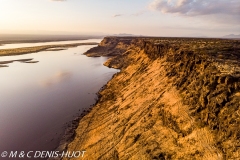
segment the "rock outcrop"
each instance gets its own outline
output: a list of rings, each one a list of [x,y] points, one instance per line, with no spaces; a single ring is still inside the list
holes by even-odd
[[[240,159],[240,55],[240,40],[178,38],[127,38],[107,37],[100,43],[98,47],[91,49],[85,53],[88,56],[112,56],[105,64],[105,66],[122,69],[107,84],[104,90],[99,92],[100,96],[98,102],[87,115],[82,118],[76,131],[76,135],[74,139],[68,146],[68,151],[86,150],[84,159],[94,160],[95,159],[121,159],[125,160],[134,159],[138,160],[143,159],[202,159],[207,160],[216,159]]]

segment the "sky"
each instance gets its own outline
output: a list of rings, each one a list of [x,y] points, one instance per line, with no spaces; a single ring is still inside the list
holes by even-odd
[[[87,35],[98,34],[118,34],[123,33],[148,36],[200,36],[217,37],[232,34],[240,34],[240,0],[0,0],[0,33],[24,34],[83,34]]]

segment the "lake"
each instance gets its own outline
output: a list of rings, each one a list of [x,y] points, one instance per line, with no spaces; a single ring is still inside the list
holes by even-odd
[[[103,85],[107,83],[118,70],[108,68],[102,65],[108,59],[104,57],[89,58],[82,53],[95,46],[87,46],[86,45],[59,51],[45,51],[36,53],[14,56],[10,56],[0,57],[0,61],[34,58],[33,61],[40,61],[37,63],[26,63],[18,62],[8,63],[9,67],[0,68],[0,83],[0,152],[5,151],[33,151],[37,150],[44,151],[53,151],[57,146],[67,124],[82,112],[86,108],[95,103],[96,94]],[[88,41],[99,42],[93,40]]]

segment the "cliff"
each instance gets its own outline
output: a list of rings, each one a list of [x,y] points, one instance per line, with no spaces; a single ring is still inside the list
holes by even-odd
[[[93,160],[94,159],[137,159],[205,159],[209,160],[214,159],[240,159],[240,110],[239,106],[240,102],[240,41],[236,40],[212,39],[172,38],[127,38],[107,37],[96,47],[91,49],[85,53],[88,56],[112,56],[105,64],[106,66],[121,69],[120,73],[115,74],[102,91],[99,92],[99,100],[89,113],[80,120],[74,140],[68,146],[68,151],[85,150],[86,152],[83,159]]]

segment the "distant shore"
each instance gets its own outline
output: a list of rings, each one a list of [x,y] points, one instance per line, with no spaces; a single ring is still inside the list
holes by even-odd
[[[48,42],[69,41],[83,40],[94,39],[101,39],[104,37],[102,36],[96,36],[78,35],[49,35],[31,34],[1,34],[0,32],[0,46],[6,44],[24,43],[39,43]]]
[[[7,44],[11,44],[22,43],[38,43],[51,42],[66,41],[66,42],[69,41],[82,40],[86,40],[88,39],[83,39],[79,38],[77,39],[51,39],[35,40],[0,40],[0,46]]]
[[[78,43],[68,44],[52,45],[47,45],[31,47],[18,48],[10,49],[0,49],[0,56],[4,56],[19,55],[25,54],[38,52],[43,51],[48,51],[63,50],[69,48],[75,47],[83,45],[96,45],[99,43],[92,42],[90,43]]]

